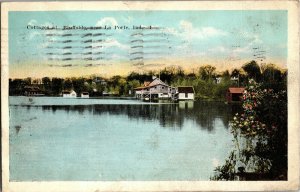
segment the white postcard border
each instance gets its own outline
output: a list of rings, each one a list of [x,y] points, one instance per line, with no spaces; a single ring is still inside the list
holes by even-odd
[[[2,149],[2,177],[3,191],[26,191],[35,192],[39,191],[64,192],[70,191],[74,192],[79,191],[90,191],[94,192],[101,191],[198,191],[202,190],[209,191],[213,190],[224,191],[248,191],[267,190],[271,191],[278,190],[295,190],[299,188],[299,85],[299,36],[298,7],[299,3],[296,1],[204,1],[187,1],[189,2],[177,1],[170,2],[164,1],[155,2],[149,1],[112,1],[102,2],[32,2],[2,3],[1,14],[1,89]],[[174,10],[288,10],[288,59],[287,63],[288,69],[288,181],[202,181],[125,181],[111,182],[91,181],[85,182],[81,181],[67,182],[60,181],[50,182],[9,182],[9,120],[8,97],[8,69],[8,11],[49,11],[55,11],[78,10]]]

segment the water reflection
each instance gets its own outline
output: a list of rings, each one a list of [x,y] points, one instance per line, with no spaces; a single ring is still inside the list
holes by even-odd
[[[41,108],[44,112],[48,111],[52,111],[54,113],[58,110],[67,112],[68,113],[77,113],[80,115],[87,113],[94,115],[101,115],[105,114],[114,115],[123,115],[127,116],[131,120],[136,119],[146,121],[159,121],[161,127],[168,128],[175,130],[180,130],[183,128],[183,124],[185,120],[192,120],[201,129],[206,130],[210,132],[215,129],[215,123],[217,119],[220,119],[224,127],[228,128],[228,124],[232,117],[236,112],[240,111],[240,105],[227,105],[221,102],[203,102],[197,101],[195,102],[180,102],[176,104],[165,104],[157,105],[159,104],[150,105],[152,104],[136,105],[90,105],[58,106],[33,106],[37,108]]]
[[[217,164],[227,157],[232,138],[228,129],[228,123],[234,113],[238,111],[239,107],[216,102],[182,102],[174,104],[151,104],[147,103],[135,104],[69,105],[62,106],[58,105],[50,106],[34,106],[10,105],[10,179],[14,181],[53,181],[57,180],[72,181],[93,181],[146,180],[150,181],[183,180],[208,180]]]

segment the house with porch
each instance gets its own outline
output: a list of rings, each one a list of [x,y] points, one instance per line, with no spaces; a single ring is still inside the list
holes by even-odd
[[[135,88],[134,90],[135,92],[135,97],[139,99],[145,100],[160,99],[175,99],[176,92],[176,88],[174,87],[172,87],[160,80],[160,79],[156,77],[154,78],[153,78],[152,82],[145,82],[143,86]]]

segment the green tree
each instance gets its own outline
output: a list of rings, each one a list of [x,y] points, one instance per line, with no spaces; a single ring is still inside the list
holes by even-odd
[[[69,90],[73,89],[73,84],[71,79],[66,79],[64,82],[64,89]]]
[[[230,79],[230,74],[228,70],[226,70],[222,73],[221,77],[223,78],[223,80],[229,81]]]
[[[85,91],[89,91],[86,89],[85,88],[85,79],[83,78],[72,78],[72,86],[71,84],[67,86],[73,88],[76,93],[79,94]],[[65,83],[66,85],[66,82]]]
[[[127,77],[126,79],[128,80],[126,81],[139,80],[140,82],[141,78],[140,74],[139,74],[135,72],[131,72]]]
[[[111,77],[110,82],[110,83],[113,88],[116,88],[118,86],[119,82],[119,81],[121,78],[121,76],[119,75],[118,75]]]
[[[50,94],[52,86],[52,83],[50,78],[48,77],[43,77],[42,79],[43,87],[45,91],[46,94]]]
[[[253,79],[257,82],[260,82],[261,78],[261,71],[259,66],[256,62],[256,60],[255,62],[254,60],[242,66],[242,69],[247,73],[248,77],[248,79]]]
[[[122,95],[126,95],[127,94],[126,83],[127,83],[125,78],[120,78],[118,81],[119,90],[119,94]]]
[[[262,76],[264,82],[280,82],[282,79],[282,75],[280,70],[273,64],[268,64],[263,71]]]
[[[160,79],[165,82],[169,84],[171,83],[173,75],[170,71],[167,70],[167,68],[164,68],[164,70],[160,71]]]
[[[207,81],[212,79],[215,75],[215,73],[216,67],[209,65],[204,65],[206,66],[201,66],[199,69],[199,75],[201,79]]]
[[[27,78],[23,80],[24,85],[31,85],[32,79],[31,77],[27,77]]]
[[[52,78],[52,90],[53,94],[57,95],[61,93],[63,89],[64,83],[64,79],[60,78],[54,78],[56,77]]]
[[[26,84],[25,84],[24,80],[20,79],[9,79],[9,95],[23,95],[23,89]]]
[[[183,78],[185,76],[183,68],[181,66],[177,66],[176,70],[176,74],[175,72],[177,78]]]

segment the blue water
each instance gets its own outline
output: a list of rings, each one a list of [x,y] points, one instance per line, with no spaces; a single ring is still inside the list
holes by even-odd
[[[10,121],[10,132],[9,137],[10,145],[10,181],[56,181],[60,180],[67,181],[116,181],[120,180],[135,181],[196,180],[208,180],[216,166],[223,163],[232,147],[232,137],[228,128],[228,122],[237,109],[223,103],[207,102],[182,102],[175,104],[150,104],[135,100],[75,99],[67,100],[62,98],[32,97],[31,104],[27,104],[28,97],[9,97]]]

